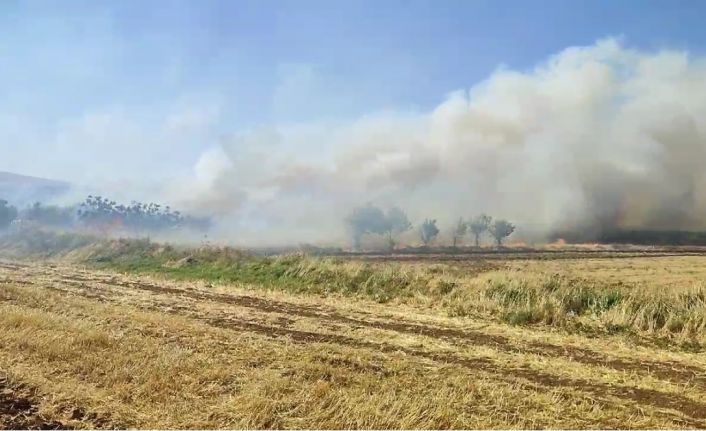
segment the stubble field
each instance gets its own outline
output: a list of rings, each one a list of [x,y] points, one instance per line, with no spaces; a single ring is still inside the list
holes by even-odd
[[[706,256],[674,253],[541,257],[466,256],[455,259],[393,259],[291,256],[249,258],[222,251],[176,251],[153,244],[125,242],[50,257],[4,260],[0,266],[0,428],[544,428],[706,428],[706,360],[702,347],[706,341]]]

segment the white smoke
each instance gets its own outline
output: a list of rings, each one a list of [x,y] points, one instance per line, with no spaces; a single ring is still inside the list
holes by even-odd
[[[223,139],[218,147],[205,153],[196,165],[194,176],[180,186],[181,203],[193,210],[218,215],[222,232],[242,243],[335,242],[344,239],[343,217],[355,206],[371,202],[384,206],[397,205],[407,210],[413,222],[430,216],[446,223],[484,211],[511,220],[528,229],[625,227],[694,229],[706,227],[706,107],[706,62],[681,51],[644,52],[625,48],[612,38],[587,47],[568,48],[528,71],[497,70],[489,78],[466,91],[453,92],[431,112],[374,114],[345,123],[278,125]]]

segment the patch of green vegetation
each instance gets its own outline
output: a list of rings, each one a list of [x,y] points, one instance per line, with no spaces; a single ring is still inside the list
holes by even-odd
[[[541,312],[537,312],[537,310],[531,309],[522,309],[520,310],[516,310],[510,311],[504,314],[502,320],[513,325],[524,325],[536,323],[543,321],[544,316]]]
[[[148,241],[125,241],[122,246],[111,246],[96,250],[86,261],[101,268],[125,272],[159,274],[180,280],[203,280],[211,282],[244,283],[268,289],[278,289],[296,293],[319,294],[337,293],[352,296],[358,295],[368,297],[380,302],[386,302],[396,298],[406,298],[427,287],[428,280],[410,278],[394,268],[382,270],[369,264],[362,264],[353,269],[344,266],[332,259],[311,258],[303,255],[291,255],[272,257],[255,256],[229,249],[176,250],[170,247],[158,247]]]
[[[619,305],[623,297],[623,293],[619,290],[612,288],[604,288],[587,284],[584,280],[573,279],[558,275],[551,275],[537,283],[526,279],[510,278],[490,279],[483,293],[484,297],[495,303],[503,313],[503,320],[515,325],[532,324],[542,322],[546,324],[563,324],[573,318],[588,314],[599,315]]]
[[[179,280],[202,280],[206,282],[244,284],[254,288],[285,291],[298,294],[321,295],[333,294],[363,297],[380,302],[399,301],[416,301],[446,310],[450,316],[495,319],[514,325],[542,325],[588,336],[618,335],[651,338],[655,344],[664,339],[667,344],[693,350],[701,349],[706,322],[706,287],[699,285],[675,292],[662,289],[645,289],[632,285],[602,283],[568,273],[559,274],[501,270],[488,272],[481,276],[470,276],[441,263],[418,267],[395,263],[367,263],[327,257],[312,257],[302,254],[261,256],[226,247],[183,248],[134,239],[104,240],[70,234],[52,233],[36,234],[1,239],[0,251],[13,250],[28,257],[69,257],[95,267],[123,272],[156,274]]]

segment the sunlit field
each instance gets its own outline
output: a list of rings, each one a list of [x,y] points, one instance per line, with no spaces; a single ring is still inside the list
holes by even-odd
[[[456,0],[171,0],[0,0],[0,429],[706,429],[706,1]]]
[[[311,256],[298,254],[263,258],[230,249],[187,249],[133,240],[92,242],[54,236],[42,239],[43,256],[33,254],[30,244],[5,246],[0,275],[0,422],[4,427],[273,428],[536,428],[541,427],[702,428],[706,426],[705,293],[706,255],[603,253],[585,256],[524,254],[460,256],[452,260],[420,256],[413,259]]]

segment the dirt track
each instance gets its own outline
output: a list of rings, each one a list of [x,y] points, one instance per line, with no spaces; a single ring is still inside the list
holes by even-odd
[[[439,339],[443,339],[455,344],[487,346],[510,353],[536,354],[547,356],[559,356],[590,365],[598,365],[621,371],[643,372],[647,369],[651,374],[661,378],[678,382],[686,380],[706,387],[706,373],[701,369],[668,362],[632,362],[608,358],[592,350],[534,342],[520,346],[512,343],[508,338],[471,329],[463,329],[435,326],[413,322],[381,320],[368,317],[364,318],[343,315],[337,310],[278,301],[246,295],[230,295],[186,289],[182,289],[143,282],[121,282],[113,278],[90,278],[73,275],[61,275],[61,281],[78,289],[68,291],[104,301],[111,300],[107,295],[92,293],[87,286],[97,283],[131,289],[144,290],[158,294],[176,295],[202,301],[210,301],[250,308],[263,312],[318,319],[317,320],[356,327],[365,327]],[[275,327],[265,328],[267,335],[290,335],[295,339],[306,341],[326,340],[321,334],[279,330]],[[216,319],[208,322],[231,327],[246,325],[249,322],[235,322]],[[25,280],[0,280],[1,282],[32,283]],[[178,309],[167,311],[178,314]],[[348,340],[345,344],[352,344],[353,340]],[[292,320],[284,319],[285,325]],[[257,330],[250,325],[250,330]]]
[[[30,289],[48,289],[59,293],[106,303],[124,304],[147,310],[183,316],[216,327],[299,343],[328,343],[369,350],[385,355],[400,355],[420,361],[465,368],[470,372],[486,373],[499,381],[510,383],[520,381],[539,390],[563,388],[577,390],[588,398],[605,403],[619,403],[630,409],[650,408],[663,410],[685,426],[706,428],[706,403],[686,396],[652,389],[618,385],[597,380],[553,374],[551,370],[540,370],[521,362],[511,367],[494,359],[472,354],[476,347],[488,348],[513,357],[536,354],[543,358],[568,360],[589,367],[599,367],[670,382],[706,388],[706,370],[691,365],[659,360],[632,360],[614,356],[588,348],[514,339],[476,327],[453,326],[410,319],[377,317],[373,312],[345,310],[335,307],[270,299],[248,294],[226,294],[177,283],[157,283],[143,279],[129,278],[114,274],[94,273],[76,268],[2,263],[0,267],[0,286],[10,284]],[[44,423],[36,415],[36,409],[31,401],[7,393],[0,400],[0,424],[5,427],[60,427],[61,423]],[[399,336],[413,337],[426,344],[425,340],[440,340],[454,349],[417,348],[395,342]],[[378,341],[357,334],[373,330],[387,335]],[[296,327],[299,322],[320,327],[320,331],[304,330]],[[386,374],[386,369],[374,369],[375,373]],[[0,396],[3,390],[0,379]]]

